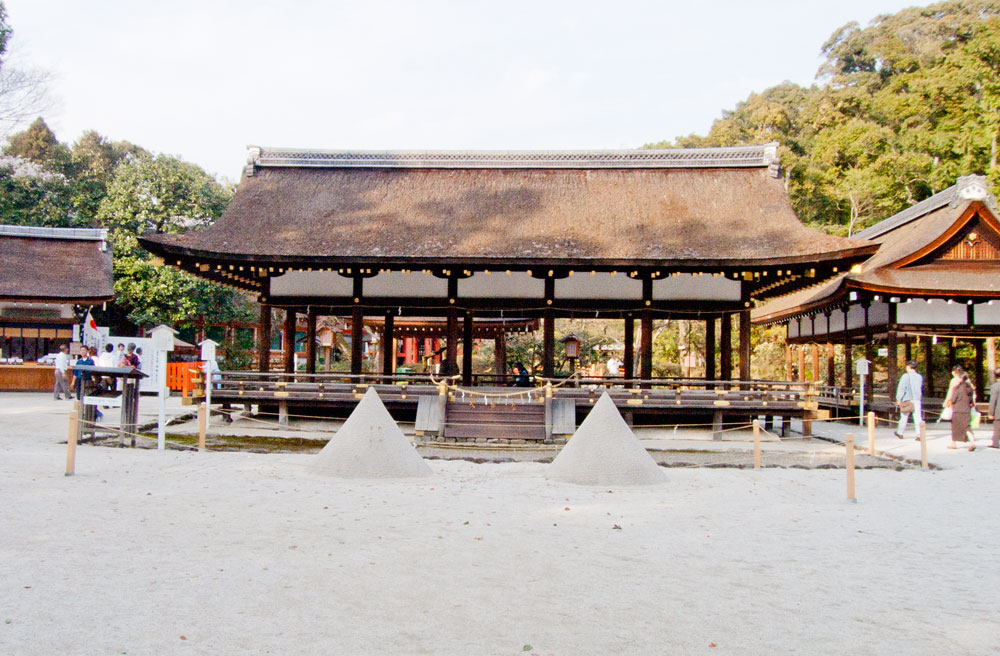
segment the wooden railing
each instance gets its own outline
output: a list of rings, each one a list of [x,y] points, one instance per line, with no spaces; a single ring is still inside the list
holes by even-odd
[[[167,368],[166,385],[169,390],[182,392],[182,397],[187,398],[191,396],[193,391],[198,387],[197,379],[201,377],[200,372],[203,370],[204,362],[180,362],[176,363],[168,363]]]

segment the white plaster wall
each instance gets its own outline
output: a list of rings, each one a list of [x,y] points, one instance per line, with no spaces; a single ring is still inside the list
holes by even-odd
[[[488,274],[481,272],[476,273],[470,277],[458,280],[458,297],[463,298],[544,298],[544,280],[533,278],[524,272],[512,272],[509,276],[503,271]]]
[[[788,322],[788,338],[794,338],[799,336],[799,319],[794,319]]]
[[[799,331],[799,335],[805,337],[813,335],[812,328],[812,324],[810,318],[807,316],[799,318],[800,326]]]
[[[850,306],[847,319],[847,327],[849,331],[857,328],[863,328],[865,324],[864,315],[864,310],[862,306],[857,304]]]
[[[270,296],[273,298],[289,296],[315,296],[350,297],[353,293],[353,282],[351,278],[342,276],[336,272],[326,271],[294,271],[270,278]]]
[[[966,325],[967,321],[965,304],[955,303],[950,304],[943,300],[937,299],[924,300],[920,299],[912,299],[911,301],[897,304],[896,315],[897,323],[904,324],[929,325]]]
[[[889,304],[882,302],[873,302],[870,307],[868,317],[869,325],[873,326],[880,325],[886,325],[889,321]]]
[[[741,300],[741,282],[721,276],[685,274],[680,274],[676,276],[653,281],[653,300]]]
[[[597,272],[592,275],[588,272],[578,272],[571,276],[555,281],[555,298],[585,299],[613,299],[642,300],[642,282],[621,273],[612,275],[608,272]]]
[[[994,302],[993,305],[985,304],[978,304],[974,306],[974,319],[975,325],[1000,325],[1000,302]]]
[[[448,288],[447,280],[422,271],[414,271],[410,273],[398,272],[386,272],[363,280],[363,296],[368,298],[393,297],[447,298]]]

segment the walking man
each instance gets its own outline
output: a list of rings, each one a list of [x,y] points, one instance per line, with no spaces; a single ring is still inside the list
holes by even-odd
[[[59,351],[55,359],[54,380],[54,396],[56,400],[60,400],[60,395],[64,394],[67,400],[72,399],[67,379],[67,372],[69,365],[68,346],[65,344],[60,344]]]
[[[913,415],[915,430],[919,439],[922,410],[921,406],[923,378],[916,370],[916,362],[911,360],[906,363],[906,371],[901,377],[897,386],[896,395],[897,405],[900,409],[900,417],[897,429],[894,434],[899,439],[903,439],[905,430],[909,417]]]
[[[990,388],[990,399],[988,409],[988,413],[993,423],[992,441],[988,448],[1000,448],[1000,422],[997,421],[997,415],[1000,414],[1000,366],[994,370],[995,382]]]

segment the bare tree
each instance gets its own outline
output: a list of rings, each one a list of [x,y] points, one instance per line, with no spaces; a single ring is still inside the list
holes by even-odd
[[[48,94],[48,73],[39,70],[18,66],[16,60],[12,62],[7,56],[0,67],[0,137],[6,136],[27,122],[43,113],[51,107]]]

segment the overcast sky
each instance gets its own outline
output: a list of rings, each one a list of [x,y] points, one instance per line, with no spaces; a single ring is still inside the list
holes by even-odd
[[[892,13],[914,3],[896,0],[653,2],[454,1],[440,2],[189,0],[5,0],[19,59],[50,71],[54,104],[44,116],[61,141],[72,142],[87,128],[195,162],[210,172],[236,180],[245,161],[247,144],[335,149],[518,149],[629,148],[690,133],[705,133],[715,118],[747,95],[787,79],[803,84],[813,83],[822,44],[836,28],[852,20],[866,25],[878,13]]]

